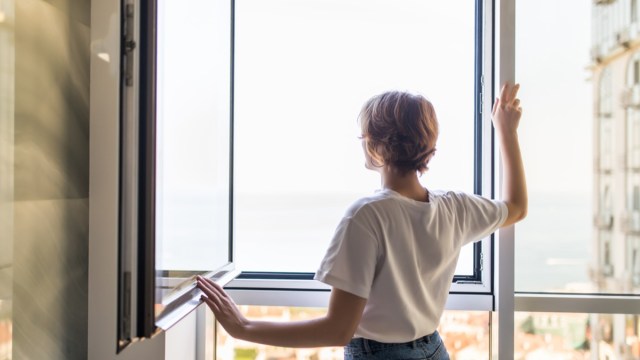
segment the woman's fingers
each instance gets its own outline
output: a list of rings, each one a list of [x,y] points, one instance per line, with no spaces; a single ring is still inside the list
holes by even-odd
[[[235,306],[235,303],[233,301],[220,285],[214,282],[213,280],[201,277],[200,278],[200,282],[202,283],[202,287],[207,290],[208,293],[214,295],[219,302],[224,303],[228,306]]]
[[[209,292],[217,294],[221,294],[223,291],[221,287],[212,280],[204,277],[198,276],[197,279],[198,287]]]
[[[212,280],[199,276],[197,278],[197,287],[203,291],[201,298],[213,312],[216,319],[227,331],[230,335],[235,337],[239,335],[248,322],[241,313],[233,301],[220,285]]]
[[[202,295],[201,298],[201,300],[205,302],[210,309],[217,315],[219,312],[220,314],[220,308],[216,302],[211,300],[211,299],[204,295]]]
[[[235,304],[232,300],[219,284],[215,283],[213,280],[198,276],[197,279],[197,287],[202,290],[204,294],[208,301],[204,301],[214,310],[215,309],[210,305],[214,303],[218,311],[221,311],[226,308],[235,308]]]
[[[515,84],[515,85],[511,87],[510,92],[510,99],[515,100],[517,96],[518,91],[520,86],[519,84]]]
[[[516,99],[518,91],[521,85],[517,84],[512,85],[508,82],[503,85],[499,99],[503,106],[508,106],[512,101]]]
[[[511,95],[510,85],[509,83],[505,83],[502,88],[501,91],[500,98],[499,96],[499,101],[504,105],[508,104],[510,93]]]
[[[198,276],[197,279],[197,287],[203,291],[203,293],[209,297],[215,296],[216,294],[215,290],[209,284],[206,280],[205,278]]]

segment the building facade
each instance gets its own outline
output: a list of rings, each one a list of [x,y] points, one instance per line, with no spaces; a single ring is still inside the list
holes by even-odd
[[[595,292],[617,294],[637,294],[640,290],[640,28],[638,0],[594,0],[592,7],[592,31],[591,68],[594,96],[593,112],[594,176],[593,201],[594,218],[591,275]],[[612,330],[600,336],[604,344],[610,344],[615,353],[622,359],[636,359],[640,357],[636,348],[640,327],[638,315],[615,315],[611,317],[592,317],[592,321],[609,323],[603,326]],[[604,354],[604,349],[600,349],[600,354]]]

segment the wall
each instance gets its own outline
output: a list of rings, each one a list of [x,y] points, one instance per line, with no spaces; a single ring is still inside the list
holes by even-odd
[[[13,87],[3,87],[3,105],[11,103],[6,91],[13,89],[13,117],[7,109],[2,111],[2,147],[0,167],[12,174],[12,178],[2,177],[2,213],[3,235],[0,239],[3,265],[10,271],[0,278],[0,296],[10,299],[13,343],[11,355],[12,359],[87,359],[87,316],[89,169],[89,91],[90,2],[86,0],[19,0],[12,3],[14,9],[13,38],[15,49]],[[3,42],[3,66],[7,60]],[[10,231],[8,235],[3,228],[8,222]],[[10,78],[3,74],[3,84]]]
[[[0,230],[0,281],[0,360],[4,360],[10,358],[12,351],[11,332],[12,324],[11,319],[12,309],[13,249],[13,174],[14,102],[14,9],[13,0],[0,0],[0,151]]]

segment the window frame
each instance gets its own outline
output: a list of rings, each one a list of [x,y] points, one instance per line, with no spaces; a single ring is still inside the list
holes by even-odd
[[[97,353],[106,354],[112,351],[118,328],[113,319],[117,317],[117,284],[121,279],[117,273],[116,264],[123,260],[112,245],[118,239],[122,218],[118,216],[119,207],[117,200],[123,185],[119,180],[121,168],[116,166],[122,140],[118,135],[121,130],[115,112],[123,106],[118,87],[120,79],[113,75],[122,64],[118,56],[123,40],[114,28],[113,15],[124,15],[124,4],[138,1],[122,1],[92,0],[92,40],[96,41],[96,53],[92,54],[91,101],[91,182],[89,255],[90,259],[89,315],[90,325],[89,337],[90,355]],[[532,293],[514,291],[514,242],[517,236],[514,227],[499,230],[493,241],[482,241],[483,251],[487,249],[493,261],[483,271],[489,271],[490,294],[451,293],[446,308],[458,310],[492,310],[491,328],[493,334],[491,344],[492,358],[508,359],[513,357],[514,343],[514,311],[609,314],[640,314],[640,295]],[[490,84],[483,84],[482,107],[484,115],[489,113],[497,84],[515,80],[515,0],[485,0],[483,23],[492,30],[484,33],[485,48],[495,49],[495,68],[498,72],[493,76],[494,60],[483,65],[491,70]],[[250,285],[241,278],[230,282],[229,293],[241,303],[251,304],[257,300],[266,305],[323,306],[328,298],[328,290],[305,279],[304,286],[293,286],[297,280],[291,279],[261,287]],[[495,182],[495,191],[503,187],[500,166],[492,163],[487,176]],[[152,341],[134,342],[135,352],[144,352],[146,347],[156,346],[161,336]],[[483,139],[492,138],[490,122],[485,118],[482,129]],[[483,146],[483,157],[494,152],[493,143]],[[494,185],[484,182],[482,191],[494,190]],[[111,62],[105,61],[101,54],[111,55]],[[476,301],[482,302],[481,309],[474,308]],[[136,104],[138,99],[133,97],[130,102]]]
[[[487,0],[474,0],[475,11],[474,90],[474,166],[474,193],[494,198],[494,186],[492,174],[494,167],[492,127],[490,116],[493,93],[489,90],[492,84],[485,84],[485,79],[492,79],[493,64],[491,42],[493,36],[491,27],[486,26],[491,23],[492,12],[485,11]],[[314,301],[308,301],[305,292],[316,293],[329,291],[330,287],[313,279],[313,273],[243,271],[240,276],[229,283],[226,288],[236,295],[235,299],[238,304],[267,305],[278,305],[276,298],[289,299],[299,298],[299,302],[288,300],[293,306],[303,306]],[[474,272],[473,276],[455,275],[449,292],[456,309],[466,304],[475,310],[489,311],[493,309],[492,280],[493,268],[492,264],[493,234],[474,244]],[[287,292],[287,297],[271,296],[269,301],[264,295],[269,291]],[[233,0],[234,7],[237,0]]]
[[[195,287],[195,274],[204,275],[223,286],[239,274],[234,265],[233,228],[233,57],[234,25],[233,0],[227,0],[230,6],[230,54],[229,162],[229,212],[227,260],[216,268],[191,271],[178,271],[178,275],[162,277],[156,266],[156,257],[157,137],[157,91],[158,0],[120,0],[120,29],[122,46],[120,50],[118,148],[118,204],[117,323],[117,351],[121,351],[140,338],[150,338],[170,328],[193,311],[199,304],[200,291]],[[156,309],[158,293],[169,288],[172,292],[162,299],[163,310]]]

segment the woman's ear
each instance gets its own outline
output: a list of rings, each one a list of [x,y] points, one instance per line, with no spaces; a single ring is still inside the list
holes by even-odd
[[[362,145],[365,158],[365,167],[370,170],[376,170],[382,167],[382,162],[377,155],[371,148],[367,142],[366,139],[362,139]]]

